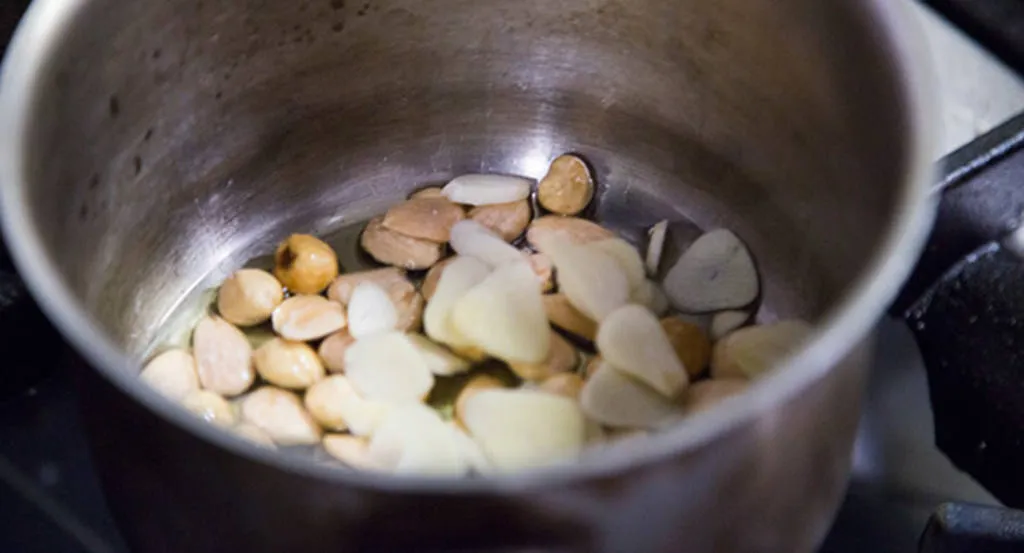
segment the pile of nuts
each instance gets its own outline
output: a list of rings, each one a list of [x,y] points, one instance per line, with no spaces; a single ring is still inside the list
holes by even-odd
[[[424,189],[368,222],[360,237],[361,248],[384,267],[341,275],[333,248],[314,236],[293,234],[277,247],[273,272],[249,268],[236,271],[219,286],[215,313],[206,314],[193,328],[191,349],[169,349],[154,357],[141,373],[142,380],[205,420],[265,447],[315,445],[350,468],[401,474],[457,475],[510,472],[575,459],[585,447],[656,431],[746,389],[748,383],[790,353],[809,334],[809,325],[796,320],[749,327],[761,289],[753,258],[738,237],[723,228],[697,237],[667,270],[661,270],[670,222],[654,224],[643,253],[608,229],[579,216],[594,199],[595,184],[587,164],[575,155],[557,157],[536,187],[529,179],[499,175],[462,175],[444,186]],[[255,346],[243,330],[269,325],[274,335]],[[533,197],[546,214],[534,218]]]

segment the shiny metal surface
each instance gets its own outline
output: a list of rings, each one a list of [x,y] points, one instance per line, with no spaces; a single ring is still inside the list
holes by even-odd
[[[397,0],[293,2],[261,0],[179,0],[130,4],[112,0],[40,0],[32,7],[7,56],[0,90],[0,189],[5,230],[20,268],[45,310],[94,368],[81,376],[98,467],[129,542],[140,551],[299,550],[305,548],[397,551],[526,544],[595,551],[808,551],[821,539],[846,481],[865,363],[860,344],[911,266],[933,213],[926,196],[930,153],[919,66],[899,12],[886,1],[593,1],[504,3],[476,0]],[[585,154],[601,176],[598,216],[612,225],[635,229],[667,216],[734,228],[753,248],[765,278],[765,306],[774,314],[805,316],[821,323],[818,337],[804,352],[745,396],[639,448],[612,451],[572,466],[499,479],[452,482],[356,475],[261,451],[200,424],[134,381],[138,358],[178,300],[217,269],[262,251],[288,231],[325,231],[363,217],[418,186],[467,171],[500,171],[539,177],[549,159],[565,149]],[[187,532],[198,521],[218,532]],[[168,500],[153,508],[154,493]]]

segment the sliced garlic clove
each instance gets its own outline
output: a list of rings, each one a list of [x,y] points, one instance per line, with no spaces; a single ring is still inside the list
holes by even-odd
[[[174,401],[180,401],[193,392],[199,390],[199,380],[196,367],[196,362],[190,353],[181,349],[171,349],[160,354],[147,363],[140,375],[141,380],[158,392]]]
[[[747,324],[751,318],[751,313],[743,311],[724,311],[714,315],[711,322],[710,329],[711,337],[715,340],[719,340],[736,330]]]
[[[424,401],[434,384],[434,379],[424,358],[406,335],[398,331],[376,333],[358,340],[348,348],[345,354],[346,375],[354,388],[365,398],[374,400],[399,403]]]
[[[571,460],[577,456],[584,444],[586,423],[578,405],[574,400],[541,391],[488,389],[477,392],[466,400],[463,421],[471,436],[481,447],[496,471],[508,472]]]
[[[231,428],[232,432],[238,436],[258,446],[269,449],[277,449],[271,437],[261,429],[253,424],[242,422]]]
[[[497,267],[512,262],[521,262],[523,258],[522,254],[514,247],[505,242],[501,237],[474,221],[466,220],[458,223],[452,228],[450,243],[453,250],[460,256],[473,257],[482,261],[493,267]]]
[[[455,204],[444,198],[419,198],[405,201],[390,208],[385,215],[382,224],[386,229],[411,237],[442,243],[448,241],[452,226],[465,218],[465,213],[461,206]]]
[[[207,390],[196,390],[184,397],[181,402],[182,406],[208,423],[223,427],[230,427],[236,423],[236,416],[234,411],[226,400],[218,394]]]
[[[587,380],[580,393],[579,399],[582,410],[589,419],[610,427],[623,428],[656,428],[679,419],[682,415],[682,409],[671,400],[642,383],[619,371],[603,362]]]
[[[591,221],[577,217],[567,217],[555,215],[547,215],[535,219],[530,225],[527,231],[527,240],[531,246],[541,253],[549,253],[544,250],[543,242],[552,237],[556,237],[576,245],[584,244],[616,237],[615,233]]]
[[[454,436],[454,441],[458,451],[469,467],[472,470],[480,474],[485,474],[491,471],[491,465],[479,444],[478,444],[457,424],[449,421],[448,425]]]
[[[407,404],[395,408],[382,423],[370,440],[369,456],[373,463],[397,474],[408,474],[442,476],[461,476],[469,471],[469,464],[455,435],[435,411],[423,405]]]
[[[668,227],[668,220],[662,220],[651,228],[649,232],[649,239],[645,259],[645,265],[648,275],[654,277],[658,274],[664,249]]]
[[[534,273],[527,263],[521,262],[499,267],[459,299],[452,310],[451,321],[455,331],[489,354],[507,362],[540,363],[546,359],[550,345],[550,331],[541,295]]]
[[[615,260],[626,276],[631,291],[644,286],[647,281],[644,263],[638,251],[629,243],[619,238],[614,238],[590,243],[584,247],[597,249]]]
[[[540,381],[561,373],[566,373],[576,368],[579,363],[579,352],[564,338],[552,329],[550,333],[550,343],[549,352],[545,360],[540,363],[524,363],[512,362],[508,363],[509,367],[519,378],[529,381]]]
[[[370,454],[370,441],[363,437],[341,434],[328,434],[323,437],[322,444],[326,452],[332,457],[340,461],[351,468],[359,470],[376,471],[386,470],[374,461]]]
[[[560,288],[573,306],[590,319],[599,322],[610,313],[629,302],[630,288],[628,278],[616,260],[598,249],[575,245],[557,237],[551,237],[543,240],[543,250],[549,257],[557,270]]]
[[[264,380],[279,387],[291,389],[303,389],[307,388],[323,378],[325,371],[319,356],[310,346],[303,342],[296,342],[284,340],[280,338],[274,338],[256,350],[253,357],[256,370]]]
[[[401,298],[408,296],[416,292],[415,287],[408,278],[405,270],[395,267],[386,267],[386,268],[355,272],[339,275],[333,282],[328,289],[327,295],[330,300],[335,301],[347,306],[356,287],[361,284],[368,281],[376,284],[387,291],[392,300],[397,304]]]
[[[438,281],[437,286],[424,311],[424,328],[427,336],[436,341],[454,347],[466,347],[474,345],[461,338],[452,330],[450,322],[451,312],[456,302],[460,299],[471,289],[486,278],[491,272],[490,266],[476,258],[460,256],[446,266]]]
[[[358,340],[376,333],[394,330],[398,324],[399,314],[395,305],[384,288],[371,281],[365,281],[356,286],[351,295],[347,312],[349,333]]]
[[[743,379],[728,378],[724,379],[708,379],[696,383],[687,390],[683,398],[683,404],[688,415],[708,409],[730,397],[741,394],[749,388],[749,381]]]
[[[265,386],[244,397],[241,403],[242,416],[245,421],[256,426],[268,434],[276,445],[284,446],[317,444],[320,440],[321,429],[303,406],[298,396],[290,392],[269,386]]]
[[[359,436],[371,436],[383,420],[393,408],[390,404],[366,399],[359,395],[345,376],[335,375],[324,379],[316,384],[307,391],[304,401],[308,411],[325,428],[341,431],[346,428],[353,434]]]
[[[271,318],[274,331],[283,338],[294,341],[308,341],[320,339],[345,327],[347,322],[344,307],[336,302],[331,301],[321,296],[307,295],[298,295],[287,299],[276,308]]]
[[[733,378],[755,378],[772,369],[797,350],[810,336],[812,329],[806,322],[795,320],[788,320],[769,324],[744,328],[735,331],[716,343],[712,353],[711,370],[712,377],[716,379]]]
[[[489,174],[467,174],[456,177],[443,187],[442,194],[451,201],[455,203],[477,206],[509,203],[526,199],[530,194],[532,184],[530,180],[513,176]]]
[[[672,345],[657,318],[648,309],[635,305],[627,305],[612,313],[601,323],[596,340],[597,349],[605,361],[615,368],[645,383],[666,397],[676,397],[689,383],[687,372],[677,357]]]
[[[597,333],[597,324],[592,320],[575,308],[564,294],[549,294],[542,296],[546,313],[551,324],[587,341],[593,342]]]
[[[252,363],[252,350],[246,337],[241,331],[226,321],[218,317],[207,316],[200,320],[193,331],[193,354],[195,358],[199,380],[204,389],[226,396],[233,396],[245,392],[251,385],[255,376]]]
[[[423,358],[432,374],[440,376],[450,376],[468,371],[471,365],[468,361],[456,355],[444,347],[419,334],[411,333],[406,335]]]
[[[674,306],[682,311],[696,313],[738,308],[750,304],[757,298],[759,291],[759,278],[751,255],[739,238],[729,230],[719,229],[705,234],[696,240],[670,270],[663,283],[664,289]]]
[[[667,297],[658,284],[650,280],[645,280],[641,285],[631,291],[630,300],[632,302],[646,307],[657,315],[661,316],[668,312],[671,306]]]
[[[464,417],[466,401],[473,395],[478,392],[487,389],[500,389],[505,388],[505,383],[491,374],[479,373],[472,376],[463,386],[459,392],[454,403],[453,410],[454,416],[456,421],[464,426]]]

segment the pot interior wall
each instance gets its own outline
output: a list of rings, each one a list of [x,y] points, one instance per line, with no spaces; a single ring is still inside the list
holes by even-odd
[[[143,353],[176,303],[212,273],[266,250],[289,231],[326,231],[378,211],[414,188],[464,172],[497,171],[540,177],[552,157],[564,151],[579,151],[592,162],[600,181],[598,217],[634,230],[666,218],[686,217],[705,227],[728,226],[750,243],[765,277],[765,300],[774,311],[814,318],[833,306],[864,272],[891,227],[906,165],[907,127],[897,80],[881,40],[870,31],[857,2],[805,0],[595,0],[498,2],[487,0],[167,0],[159,3],[92,0],[73,3],[80,19],[63,35],[39,84],[31,136],[31,210],[37,230],[71,290],[111,337],[130,352]]]

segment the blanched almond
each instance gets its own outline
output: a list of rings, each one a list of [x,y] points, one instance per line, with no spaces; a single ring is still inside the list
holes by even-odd
[[[195,358],[199,380],[203,388],[222,395],[231,396],[243,393],[252,384],[255,375],[252,364],[252,350],[244,334],[238,329],[221,318],[208,316],[200,320],[193,333],[193,354]]]
[[[674,306],[685,312],[698,313],[743,307],[756,299],[759,292],[759,279],[753,261],[747,249],[735,234],[725,229],[719,229],[705,234],[697,239],[670,270],[663,283],[664,289]]]
[[[382,225],[383,217],[377,217],[369,221],[360,238],[361,247],[377,261],[384,264],[411,270],[427,269],[441,258],[444,244],[412,237],[389,230]]]
[[[428,187],[415,191],[409,195],[409,199],[430,198],[443,198],[442,189],[439,185],[432,187]]]
[[[408,236],[436,242],[447,242],[452,226],[457,222],[465,218],[465,214],[462,208],[444,198],[420,198],[409,200],[394,206],[388,210],[382,222],[383,227]]]
[[[751,313],[743,311],[725,311],[716,314],[712,317],[710,332],[713,339],[719,340],[748,323],[751,318]]]
[[[395,408],[386,418],[370,440],[369,457],[373,463],[397,474],[412,474],[442,476],[462,476],[470,470],[468,461],[463,453],[463,448],[449,426],[431,409],[423,405],[407,404]]]
[[[582,389],[579,400],[582,409],[588,418],[610,427],[643,428],[652,428],[662,426],[681,417],[683,411],[671,400],[640,382],[604,363],[587,380]]]
[[[386,403],[365,399],[358,394],[345,376],[333,375],[322,380],[307,390],[304,401],[309,413],[325,428],[339,431],[347,428],[353,435],[368,436],[374,432],[393,407]]]
[[[546,359],[550,345],[550,330],[535,275],[527,263],[520,262],[501,266],[457,300],[451,312],[451,322],[456,332],[489,354],[507,362],[540,363]]]
[[[585,441],[585,420],[575,400],[540,391],[487,389],[477,392],[466,400],[463,421],[469,433],[480,446],[495,469],[504,472],[530,468],[571,459],[578,455]]]
[[[293,293],[302,294],[317,294],[324,290],[337,275],[339,270],[337,257],[333,249],[326,243],[311,235],[293,234],[281,243],[275,253],[274,276]]]
[[[466,220],[458,223],[452,228],[450,244],[453,250],[461,256],[477,258],[493,267],[497,267],[512,262],[521,262],[523,258],[522,254],[515,248],[504,241],[496,234],[474,221]]]
[[[469,218],[495,233],[507,242],[512,242],[524,233],[532,217],[532,211],[528,200],[522,200],[516,202],[479,206],[469,210]]]
[[[468,371],[471,364],[466,360],[456,355],[444,347],[419,334],[411,333],[406,335],[423,358],[432,373],[439,376],[450,376]]]
[[[438,282],[445,267],[456,259],[456,255],[443,260],[432,266],[426,274],[420,286],[420,292],[425,300],[430,301],[437,286]]]
[[[812,329],[807,323],[797,320],[788,320],[769,324],[739,329],[717,342],[713,350],[711,365],[711,374],[714,379],[735,378],[754,378],[773,368],[800,347],[810,335]]]
[[[434,378],[421,354],[405,334],[393,331],[372,334],[357,341],[346,350],[345,357],[346,375],[354,388],[365,398],[374,400],[401,403],[422,401],[429,393],[434,383]]]
[[[450,320],[453,307],[467,292],[487,277],[491,271],[491,267],[476,258],[459,256],[446,267],[440,277],[436,289],[424,311],[424,328],[427,335],[432,339],[452,347],[461,346],[474,346],[454,332]]]
[[[545,311],[551,324],[588,341],[594,341],[597,333],[597,324],[592,320],[572,306],[565,294],[548,294],[543,296]]]
[[[460,424],[464,424],[465,404],[468,399],[477,392],[488,389],[500,389],[505,387],[504,382],[492,375],[484,373],[479,373],[472,376],[463,386],[455,400],[454,407],[454,417]]]
[[[477,206],[507,203],[523,200],[529,196],[531,189],[531,181],[520,177],[491,174],[467,174],[455,178],[442,188],[442,194],[451,201],[457,203]]]
[[[347,321],[344,307],[321,296],[299,295],[285,300],[274,312],[272,318],[272,325],[276,333],[286,339],[296,341],[307,341],[319,339],[346,327]]]
[[[589,169],[583,160],[576,156],[567,154],[558,157],[552,162],[546,175],[538,184],[537,198],[541,206],[550,211],[562,215],[574,215],[583,211],[593,198],[594,192],[594,184]]]
[[[345,367],[344,362],[344,357],[346,349],[356,340],[344,329],[330,335],[322,341],[318,349],[318,353],[326,369],[332,372],[344,372]]]
[[[596,355],[591,358],[584,364],[583,371],[583,375],[585,380],[590,378],[602,365],[604,362],[600,355]]]
[[[663,220],[651,227],[649,234],[648,245],[645,258],[645,265],[648,273],[652,278],[658,274],[665,245],[668,227],[668,220]]]
[[[530,225],[527,231],[527,240],[532,247],[543,253],[547,253],[541,244],[547,238],[554,236],[568,241],[573,244],[580,245],[592,242],[609,239],[617,237],[613,232],[595,223],[585,219],[574,217],[566,217],[555,215],[547,215],[535,219]]]
[[[385,470],[375,462],[370,455],[369,440],[363,437],[341,434],[328,434],[323,437],[322,444],[328,454],[352,468],[360,470]]]
[[[257,269],[242,269],[235,272],[222,283],[218,291],[217,302],[218,313],[227,321],[240,326],[253,326],[268,320],[276,307],[284,300],[283,286],[274,276],[265,271]]]
[[[274,442],[268,434],[258,427],[249,423],[242,422],[231,428],[232,432],[238,436],[258,446],[269,449],[276,449]]]
[[[646,384],[666,397],[675,397],[688,385],[688,375],[657,318],[648,309],[635,305],[626,305],[611,314],[601,323],[596,340],[597,349],[606,363]]]
[[[254,361],[256,369],[262,378],[270,383],[283,388],[296,389],[305,389],[324,377],[324,368],[316,352],[308,345],[302,342],[287,341],[277,337],[257,349],[254,355]]]
[[[554,375],[571,371],[579,364],[579,353],[572,345],[556,332],[550,330],[550,345],[549,352],[545,360],[540,363],[524,363],[510,362],[509,366],[513,372],[523,380],[534,381],[544,380]]]
[[[729,379],[709,379],[697,382],[687,389],[683,399],[683,403],[688,414],[698,412],[709,408],[729,397],[740,394],[747,390],[750,383],[744,379],[727,378]]]
[[[351,295],[347,309],[349,333],[358,340],[376,333],[394,330],[398,326],[399,312],[384,288],[371,281],[364,281],[357,286]]]
[[[554,267],[549,257],[544,254],[538,253],[527,255],[528,262],[534,272],[541,287],[541,292],[548,292],[554,288]]]
[[[629,301],[630,288],[628,278],[616,260],[598,249],[575,245],[561,238],[553,236],[542,239],[542,251],[547,254],[557,269],[560,288],[572,305],[590,319],[599,322],[610,313],[624,305]]]
[[[423,320],[423,313],[425,306],[425,301],[422,295],[416,292],[407,299],[407,301],[401,304],[396,304],[399,315],[398,322],[396,328],[398,330],[408,332],[416,332],[422,330]]]
[[[303,407],[299,397],[293,393],[277,388],[266,386],[251,393],[242,400],[241,407],[242,416],[245,421],[258,427],[269,435],[275,444],[283,446],[316,444],[320,441],[321,429]]]
[[[206,390],[196,390],[184,397],[181,403],[183,407],[205,421],[218,426],[229,427],[235,423],[236,419],[234,411],[225,399],[216,393]]]
[[[674,350],[678,359],[684,366],[691,380],[702,374],[707,367],[711,357],[711,343],[703,328],[685,321],[678,317],[667,317],[661,319],[660,323]]]
[[[571,399],[578,399],[584,383],[582,378],[577,373],[563,373],[550,376],[541,383],[539,389],[546,392],[564,396]]]
[[[143,382],[173,401],[180,401],[193,392],[199,390],[199,382],[195,360],[189,352],[179,349],[173,349],[164,352],[152,359],[145,367],[139,376]]]

